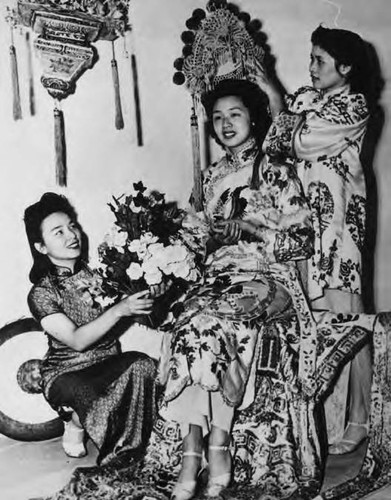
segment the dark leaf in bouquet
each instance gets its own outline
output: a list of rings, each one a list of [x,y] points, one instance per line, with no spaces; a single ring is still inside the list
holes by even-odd
[[[115,223],[115,225],[119,227],[123,232],[128,232],[128,224],[126,219],[122,219],[124,220],[117,220]]]
[[[165,215],[167,218],[172,220],[180,225],[181,221],[183,217],[183,210],[179,209],[177,203],[178,202],[169,202],[167,203],[166,204],[165,211]]]
[[[137,196],[133,198],[133,202],[136,207],[141,207],[146,208],[148,205],[148,199],[140,192],[138,192]]]
[[[143,212],[141,212],[138,214],[138,221],[140,232],[145,231],[149,231],[150,227],[151,214]],[[140,236],[139,234],[138,238]]]
[[[158,191],[155,190],[151,192],[150,196],[155,199],[159,203],[164,201],[165,195],[166,194],[161,193]]]
[[[125,205],[129,207],[132,203],[133,201],[133,197],[132,195],[128,195],[127,197],[126,195],[125,201]]]
[[[139,192],[142,193],[146,190],[146,187],[144,186],[142,181],[140,181],[136,183],[133,183],[133,186],[134,190]]]
[[[139,239],[142,229],[140,222],[140,214],[134,213],[130,211],[129,210],[128,216],[126,220],[126,230],[129,236],[130,241],[131,240],[135,239]]]
[[[116,207],[113,207],[115,206],[111,203],[106,204],[108,205],[113,213],[116,213]]]

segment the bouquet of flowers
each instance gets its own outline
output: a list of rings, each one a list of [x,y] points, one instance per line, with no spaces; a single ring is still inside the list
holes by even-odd
[[[120,300],[124,294],[129,294],[158,285],[166,290],[155,302],[154,313],[147,318],[148,324],[154,327],[158,326],[164,319],[172,302],[179,297],[191,282],[197,281],[200,275],[195,254],[190,250],[181,237],[182,221],[184,212],[178,208],[176,202],[166,202],[164,194],[157,191],[148,191],[141,181],[134,184],[134,194],[124,195],[118,198],[113,197],[113,203],[108,204],[115,217],[115,223],[98,248],[99,272],[102,278],[101,287],[107,304]],[[136,319],[143,322],[143,317]]]

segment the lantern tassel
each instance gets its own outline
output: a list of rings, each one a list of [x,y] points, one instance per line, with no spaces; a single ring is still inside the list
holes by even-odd
[[[66,149],[65,132],[63,112],[55,106],[54,111],[54,129],[55,149],[56,171],[56,181],[58,185],[63,186],[67,186],[67,174],[66,153]]]
[[[124,129],[124,123],[122,111],[120,92],[119,79],[118,69],[117,62],[115,57],[114,44],[113,40],[112,45],[113,57],[111,61],[112,71],[112,75],[114,87],[115,109],[115,126],[117,130]]]
[[[133,81],[133,85],[135,108],[136,123],[137,133],[137,140],[138,146],[143,146],[143,135],[141,115],[140,100],[139,91],[138,78],[137,63],[135,54],[131,54],[131,62]]]
[[[18,120],[22,118],[22,114],[20,97],[20,93],[18,71],[18,66],[17,61],[16,50],[13,41],[13,35],[11,29],[11,37],[12,39],[10,47],[11,76],[12,80],[13,98],[13,116],[14,120]]]
[[[32,54],[30,38],[29,32],[26,32],[26,36],[27,58],[28,70],[29,92],[29,105],[31,117],[35,115],[35,101],[34,82],[33,73]]]
[[[195,111],[195,106],[193,101],[192,112],[190,119],[191,127],[192,150],[193,160],[193,178],[194,184],[192,194],[192,202],[194,209],[198,212],[203,210],[202,176],[201,169],[200,144],[198,124],[198,120],[197,115]]]

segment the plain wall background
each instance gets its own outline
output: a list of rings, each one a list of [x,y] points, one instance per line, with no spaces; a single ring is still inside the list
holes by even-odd
[[[0,219],[1,257],[0,302],[0,326],[29,315],[26,298],[30,285],[27,277],[32,263],[21,218],[25,207],[38,199],[43,192],[50,190],[65,193],[77,208],[80,220],[89,237],[92,250],[99,243],[113,219],[107,205],[112,195],[119,195],[131,190],[133,182],[141,180],[148,186],[165,192],[168,198],[186,202],[192,185],[192,162],[189,121],[190,111],[190,96],[185,88],[172,84],[173,61],[181,55],[182,45],[179,34],[186,29],[185,22],[195,8],[205,8],[206,1],[192,0],[130,0],[130,12],[135,50],[138,63],[142,116],[145,145],[139,148],[136,142],[130,61],[124,57],[123,42],[119,41],[116,48],[121,84],[122,105],[124,110],[125,128],[118,132],[114,126],[114,101],[110,62],[111,47],[109,42],[98,42],[99,61],[78,80],[76,93],[63,101],[68,157],[68,189],[56,187],[54,176],[53,102],[40,83],[39,61],[34,57],[34,71],[37,113],[34,117],[29,116],[27,97],[27,70],[24,39],[16,36],[23,112],[23,120],[15,122],[12,117],[12,99],[9,54],[9,29],[4,20],[5,6],[13,3],[1,0],[0,31]],[[289,91],[309,82],[308,69],[311,33],[321,21],[331,28],[337,23],[338,27],[357,31],[376,48],[386,84],[381,103],[385,113],[385,123],[374,161],[379,197],[378,231],[375,260],[375,282],[376,304],[378,310],[391,310],[391,228],[389,214],[391,210],[390,180],[391,136],[390,123],[391,99],[389,82],[391,70],[391,48],[389,32],[391,13],[389,0],[342,0],[333,2],[326,0],[243,0],[235,3],[253,17],[261,20],[273,52],[277,58],[277,69],[283,83]]]

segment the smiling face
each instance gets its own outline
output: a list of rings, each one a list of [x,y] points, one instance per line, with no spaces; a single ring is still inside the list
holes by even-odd
[[[251,124],[250,113],[240,97],[236,96],[227,96],[217,99],[214,105],[212,117],[214,130],[218,138],[223,145],[233,151],[248,140],[251,135]]]
[[[348,74],[352,67],[342,64],[337,66],[335,59],[324,50],[318,46],[314,45],[311,52],[309,69],[313,87],[319,90],[329,91],[341,87],[346,84]]]
[[[35,248],[41,253],[48,256],[49,260],[55,265],[68,267],[73,270],[75,264],[81,254],[81,231],[77,223],[66,214],[62,212],[55,212],[46,217],[41,224],[42,243],[35,243]]]

